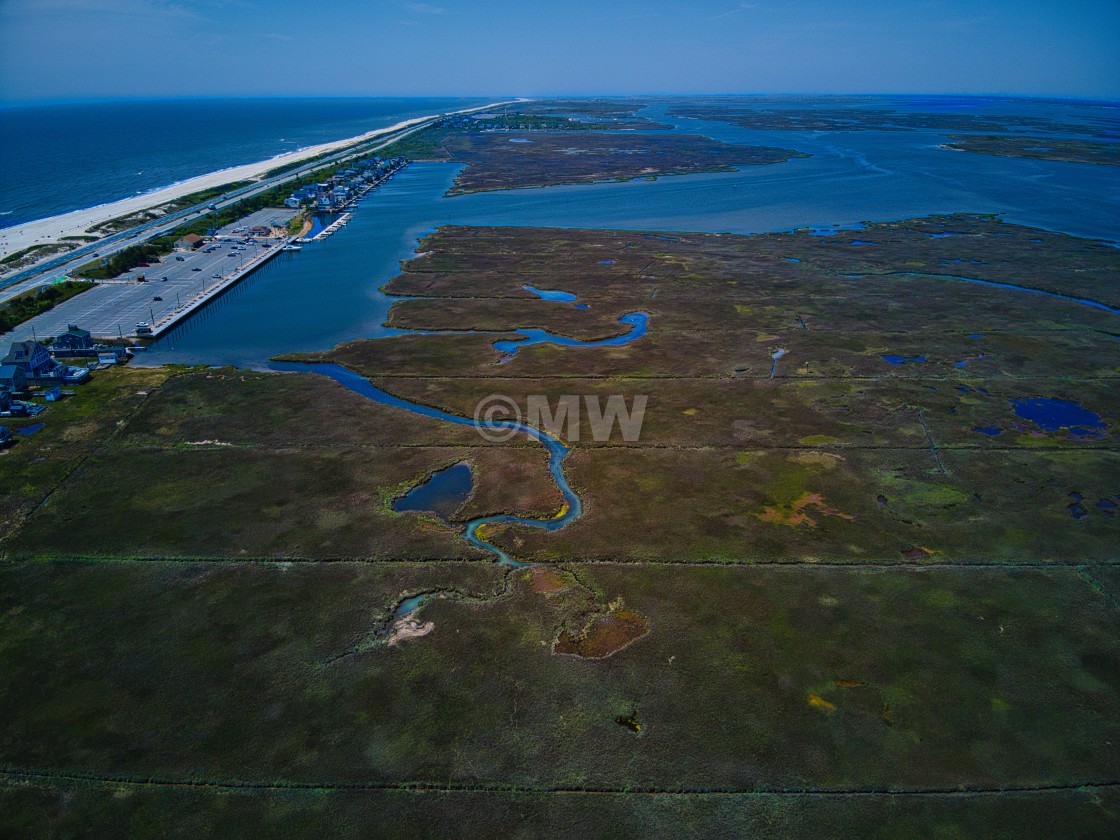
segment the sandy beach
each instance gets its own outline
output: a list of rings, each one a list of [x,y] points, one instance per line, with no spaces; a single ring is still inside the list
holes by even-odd
[[[400,122],[392,126],[375,130],[353,137],[309,147],[253,163],[230,167],[178,182],[162,188],[136,196],[6,228],[0,230],[0,258],[33,245],[54,242],[62,237],[86,235],[89,227],[111,219],[159,206],[191,193],[237,181],[257,178],[270,170],[342,149],[353,144],[373,140],[422,122],[438,115],[429,115]],[[507,103],[497,102],[486,106],[458,111],[453,113],[469,113]]]

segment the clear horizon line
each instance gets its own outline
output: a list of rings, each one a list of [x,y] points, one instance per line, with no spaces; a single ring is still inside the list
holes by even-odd
[[[140,102],[193,101],[281,100],[427,100],[438,99],[459,100],[508,99],[521,97],[535,99],[595,98],[664,98],[739,97],[748,98],[771,97],[815,97],[830,98],[853,97],[932,97],[970,99],[1020,99],[1062,101],[1120,105],[1120,100],[1092,96],[1050,93],[966,92],[944,91],[933,92],[884,90],[836,92],[792,91],[778,92],[759,91],[649,92],[597,92],[501,95],[495,94],[464,95],[460,94],[283,94],[179,94],[122,96],[68,97],[9,99],[0,97],[0,108],[59,105]]]

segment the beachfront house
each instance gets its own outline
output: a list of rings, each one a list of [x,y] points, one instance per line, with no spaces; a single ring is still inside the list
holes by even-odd
[[[10,351],[0,363],[5,366],[11,365],[20,369],[28,381],[44,378],[52,378],[58,375],[58,368],[63,367],[52,358],[47,348],[33,340],[26,340],[12,343]]]
[[[28,340],[12,343],[10,352],[0,362],[0,385],[7,385],[13,390],[24,390],[29,382],[83,382],[90,377],[88,369],[71,367],[60,363],[53,358],[47,348],[35,341]],[[15,386],[22,377],[22,387]]]
[[[174,245],[175,249],[181,251],[193,251],[202,245],[204,241],[202,237],[193,233],[185,235],[176,241]]]
[[[14,392],[19,393],[27,390],[27,377],[23,370],[16,365],[4,364],[0,366],[0,388],[6,393]]]

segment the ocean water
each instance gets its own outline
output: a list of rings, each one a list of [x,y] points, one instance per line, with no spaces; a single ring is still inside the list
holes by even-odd
[[[305,147],[354,136],[414,117],[482,105],[495,99],[432,98],[307,99],[168,100],[0,107],[0,228],[125,198],[226,167],[260,161]]]

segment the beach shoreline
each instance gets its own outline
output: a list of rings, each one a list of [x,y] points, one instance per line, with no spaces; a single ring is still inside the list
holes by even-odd
[[[189,194],[235,182],[256,179],[273,169],[337,151],[409,128],[439,115],[433,114],[402,121],[388,127],[377,129],[352,137],[315,145],[252,163],[232,166],[190,178],[138,195],[0,229],[0,258],[32,246],[54,243],[68,236],[89,236],[88,229],[94,225],[161,206]],[[464,114],[499,106],[510,102],[495,102],[486,105],[449,113]]]

